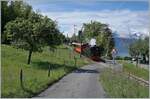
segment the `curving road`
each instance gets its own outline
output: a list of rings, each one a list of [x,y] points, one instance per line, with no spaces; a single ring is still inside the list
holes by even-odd
[[[71,73],[64,77],[58,82],[53,85],[37,96],[37,98],[41,97],[54,98],[102,98],[107,97],[107,96],[100,82],[99,81],[99,76],[101,71],[106,65],[103,63],[96,63],[94,64],[85,66],[80,69],[77,70]]]

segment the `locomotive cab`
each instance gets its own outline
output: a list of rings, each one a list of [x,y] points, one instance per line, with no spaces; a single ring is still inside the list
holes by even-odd
[[[91,47],[90,49],[92,53],[91,52],[92,56],[100,56],[100,47],[99,47],[95,45],[96,46]]]
[[[100,47],[99,47],[95,45],[94,46],[90,48],[91,55],[90,58],[95,61],[100,61]]]

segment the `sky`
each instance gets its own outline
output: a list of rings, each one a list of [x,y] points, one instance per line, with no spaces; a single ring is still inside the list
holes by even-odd
[[[92,21],[98,21],[102,23],[108,24],[109,27],[117,36],[122,37],[131,37],[131,35],[137,33],[143,35],[148,35],[149,15],[149,4],[148,0],[26,0],[27,3],[32,6],[35,11],[38,10],[43,15],[45,15],[54,20],[57,21],[60,31],[64,33],[67,37],[67,34],[70,38],[75,32],[76,35],[81,28],[83,23],[89,23]]]

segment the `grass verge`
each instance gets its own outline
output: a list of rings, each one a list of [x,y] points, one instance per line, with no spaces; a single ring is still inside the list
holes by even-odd
[[[136,67],[134,64],[126,62],[127,61],[119,61],[119,63],[123,64],[123,71],[129,73],[129,72],[134,75],[144,79],[147,80],[149,80],[149,71],[143,68]]]
[[[87,64],[90,63],[87,59],[83,58],[80,58],[78,54],[74,53],[70,50],[68,49],[64,46],[59,46],[58,45],[57,50],[53,51],[55,52],[49,51],[48,47],[45,47],[43,52],[41,53],[33,53],[31,63],[30,65],[27,65],[27,62],[28,52],[24,50],[20,49],[13,48],[12,46],[2,45],[1,46],[1,61],[2,65],[1,69],[2,69],[1,93],[2,97],[27,97],[31,97],[35,95],[43,90],[53,83],[55,82],[68,73],[75,69],[79,67]],[[25,88],[22,88],[20,84],[19,76],[21,68],[23,71],[23,84]],[[77,62],[75,67],[74,55],[77,59]],[[48,70],[50,64],[50,75],[48,78]]]
[[[109,69],[107,69],[103,71],[100,76],[100,80],[102,84],[104,89],[108,95],[109,97],[114,98],[148,98],[149,96],[149,88],[144,86],[139,85],[138,83],[133,80],[128,79],[121,73],[115,73],[111,70]]]

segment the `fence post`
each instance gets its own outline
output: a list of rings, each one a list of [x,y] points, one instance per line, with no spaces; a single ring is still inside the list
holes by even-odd
[[[67,61],[68,60],[65,61],[64,59],[64,70],[66,73],[67,69],[67,65],[66,67],[67,63],[66,65]]]
[[[72,50],[70,48],[70,60],[72,57]]]
[[[130,73],[129,71],[128,77],[130,80]]]
[[[75,68],[76,66],[76,62],[77,60],[75,56],[74,55],[75,64]]]
[[[49,64],[48,71],[48,78],[50,75],[50,66]]]
[[[64,67],[66,63],[64,59]]]
[[[20,73],[20,82],[22,88],[23,86],[23,70],[21,68]]]

